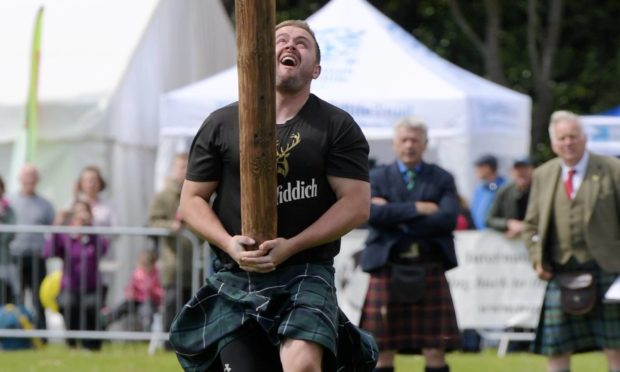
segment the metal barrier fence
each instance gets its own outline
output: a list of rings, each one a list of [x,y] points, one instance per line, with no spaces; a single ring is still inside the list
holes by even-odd
[[[120,227],[87,227],[20,225],[0,225],[0,234],[33,234],[45,237],[45,252],[43,247],[38,251],[48,257],[29,255],[25,258],[0,251],[0,306],[12,302],[28,307],[35,315],[34,329],[0,329],[0,338],[21,338],[66,339],[72,346],[78,338],[86,347],[91,340],[100,344],[100,340],[151,340],[150,352],[154,351],[155,346],[168,339],[167,329],[174,314],[170,313],[171,308],[176,313],[203,282],[204,276],[210,273],[209,247],[187,230],[182,230],[177,234],[166,228]],[[108,328],[105,310],[114,308],[123,298],[123,289],[131,278],[139,251],[151,249],[160,255],[171,254],[163,251],[173,245],[176,252],[176,278],[172,281],[175,285],[164,287],[159,306],[153,306],[153,301],[127,301],[121,313],[126,316],[123,324],[117,319],[109,318],[115,323]],[[45,315],[39,294],[41,285],[54,268],[62,270],[65,279],[62,290],[56,299],[65,323],[65,330],[49,329],[44,321]],[[187,270],[191,270],[191,288],[187,288],[187,276]],[[187,254],[191,254],[191,267],[188,267]],[[109,244],[112,258],[105,252]],[[157,244],[149,248],[149,242]],[[96,273],[88,272],[95,267]],[[56,290],[60,284],[56,282]]]

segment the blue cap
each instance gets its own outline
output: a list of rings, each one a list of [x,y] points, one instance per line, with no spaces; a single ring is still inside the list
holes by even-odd
[[[498,162],[497,158],[493,155],[489,154],[486,154],[481,156],[476,160],[475,165],[478,166],[488,165],[489,166],[493,169],[497,169]]]

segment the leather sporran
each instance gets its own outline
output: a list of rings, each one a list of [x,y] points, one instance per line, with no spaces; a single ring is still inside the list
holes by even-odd
[[[573,315],[584,315],[590,312],[595,306],[597,301],[596,284],[594,276],[590,273],[584,272],[575,272],[573,273],[566,273],[558,274],[557,278],[560,287],[561,295],[561,307],[564,312]]]
[[[399,304],[414,304],[422,300],[425,296],[426,278],[426,271],[423,265],[391,263],[391,277],[389,285],[389,302]]]

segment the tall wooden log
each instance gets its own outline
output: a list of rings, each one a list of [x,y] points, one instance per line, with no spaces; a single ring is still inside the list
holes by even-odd
[[[242,234],[253,238],[259,244],[266,240],[275,238],[277,233],[277,195],[275,117],[275,0],[235,0],[237,58],[239,90],[240,168]]]

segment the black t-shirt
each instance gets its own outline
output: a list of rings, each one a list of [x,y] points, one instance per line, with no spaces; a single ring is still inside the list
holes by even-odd
[[[335,203],[336,197],[327,180],[327,176],[333,176],[368,181],[368,144],[360,128],[349,114],[311,94],[308,100],[296,116],[285,123],[276,126],[277,152],[277,189],[278,237],[292,238],[313,223]],[[186,179],[198,182],[219,181],[213,209],[230,235],[241,235],[238,104],[234,103],[212,113],[204,122],[192,143]],[[287,260],[285,264],[313,262],[333,263],[333,258],[339,251],[340,239],[301,252]],[[232,264],[233,260],[220,249],[216,249],[219,258],[226,264]]]

